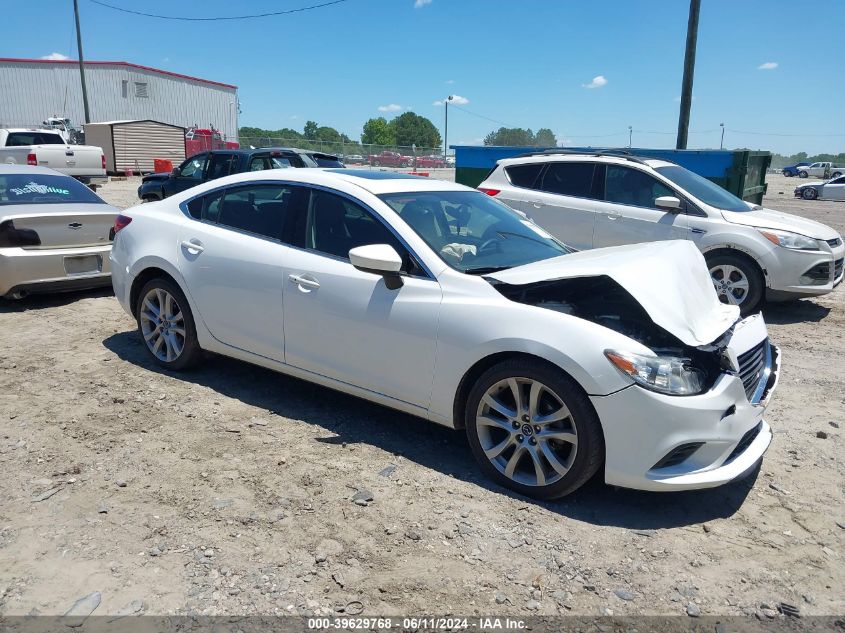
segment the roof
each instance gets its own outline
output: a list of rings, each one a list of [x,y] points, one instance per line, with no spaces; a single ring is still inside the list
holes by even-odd
[[[150,119],[135,119],[133,120],[124,120],[100,121],[82,124],[83,126],[106,125],[122,125],[134,123],[147,123],[145,122],[153,123],[160,125],[179,129],[183,131],[187,131],[185,127],[179,125],[167,123]]]
[[[594,162],[600,162],[618,164],[624,164],[632,162],[652,167],[675,165],[671,162],[663,159],[642,156],[608,153],[571,152],[549,153],[538,152],[499,159],[496,164],[501,165],[526,164],[537,162],[557,162],[580,161],[588,160]]]
[[[38,166],[34,166],[13,164],[0,163],[0,174],[35,174],[52,175],[65,176],[62,173],[50,168]]]
[[[201,83],[237,90],[237,86],[220,82],[194,77],[189,75],[181,74],[123,61],[85,61],[83,66],[119,66],[141,70],[177,78],[184,79]],[[0,63],[52,64],[65,65],[78,65],[78,60],[55,60],[12,58],[0,58]]]

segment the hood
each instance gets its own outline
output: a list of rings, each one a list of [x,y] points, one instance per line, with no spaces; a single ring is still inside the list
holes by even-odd
[[[808,181],[810,182],[805,182],[800,184],[796,186],[796,189],[801,189],[805,187],[812,186],[817,186],[825,184],[829,181]]]
[[[674,240],[597,249],[570,254],[486,275],[490,279],[512,285],[522,285],[555,280],[601,276],[608,276],[621,286],[641,305],[653,322],[689,346],[705,345],[714,341],[727,331],[739,318],[739,307],[720,303],[703,257],[694,244],[688,241]]]
[[[794,232],[818,240],[830,240],[839,237],[837,231],[832,228],[818,222],[782,212],[765,209],[760,209],[747,212],[739,212],[721,211],[722,215],[727,222],[758,228],[764,228]]]
[[[168,172],[157,172],[159,173],[154,173],[146,175],[142,177],[142,182],[157,181],[162,181],[168,179],[172,174]]]

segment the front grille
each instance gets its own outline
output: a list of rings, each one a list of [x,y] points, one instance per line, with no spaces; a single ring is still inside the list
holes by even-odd
[[[739,376],[743,384],[747,399],[751,402],[757,390],[764,373],[767,357],[768,339],[766,339],[753,348],[738,356],[739,370]]]
[[[807,277],[815,281],[827,282],[830,278],[830,262],[824,262],[814,266],[805,272],[801,277]]]
[[[729,456],[725,461],[724,464],[730,463],[746,450],[751,444],[760,432],[762,428],[762,421],[745,433]]]
[[[652,470],[674,466],[680,464],[693,454],[696,450],[702,446],[705,442],[694,442],[680,445],[668,453],[652,467]]]
[[[841,238],[833,238],[835,239],[827,240],[828,245],[832,248],[838,247],[838,246],[842,244],[842,242]]]
[[[838,279],[843,273],[843,263],[845,262],[845,258],[841,258],[834,261],[834,279]]]

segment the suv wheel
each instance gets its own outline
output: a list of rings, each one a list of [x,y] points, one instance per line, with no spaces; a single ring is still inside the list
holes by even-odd
[[[466,430],[471,448],[483,471],[495,481],[522,494],[541,499],[553,499],[571,493],[591,478],[600,467],[604,456],[604,444],[599,420],[587,397],[570,378],[561,371],[540,361],[515,359],[498,364],[486,371],[477,381],[470,392],[465,411]]]
[[[181,289],[168,279],[156,278],[146,283],[141,290],[135,312],[139,329],[148,351],[159,365],[177,371],[189,368],[200,360],[202,352],[197,339],[195,326],[189,304]]]
[[[764,293],[764,282],[762,274],[754,264],[744,257],[730,254],[719,254],[706,259],[714,287],[721,302],[740,306],[741,314],[746,315],[755,311],[763,299]]]
[[[818,192],[812,187],[805,187],[801,193],[803,199],[810,200],[815,200],[818,196]]]

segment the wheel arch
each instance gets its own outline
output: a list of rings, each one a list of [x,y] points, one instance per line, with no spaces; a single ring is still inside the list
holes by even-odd
[[[144,269],[134,278],[131,286],[129,300],[131,309],[133,314],[137,319],[136,308],[140,291],[146,283],[155,278],[162,278],[174,283],[184,294],[185,290],[178,280],[172,275],[162,268],[151,266]]]
[[[715,246],[703,252],[706,262],[709,258],[721,255],[728,255],[741,258],[750,263],[762,276],[766,285],[769,286],[767,271],[765,267],[753,253],[748,250],[731,246]]]

